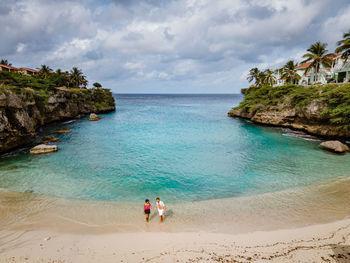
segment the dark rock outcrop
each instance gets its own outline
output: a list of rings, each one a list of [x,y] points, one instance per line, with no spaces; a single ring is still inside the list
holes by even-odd
[[[46,124],[67,119],[77,118],[83,115],[93,113],[101,113],[115,110],[114,100],[110,91],[106,90],[73,90],[58,88],[56,90],[42,96],[40,93],[29,89],[28,90],[22,89],[19,93],[9,88],[2,87],[0,91],[0,153],[8,151],[17,147],[25,145],[34,141],[37,129]]]
[[[69,129],[57,129],[59,130],[55,130],[55,133],[59,134],[70,133],[71,133],[71,130]]]
[[[55,137],[56,136],[48,135],[50,136],[46,136],[42,138],[39,142],[39,144],[43,144],[52,142],[56,142],[59,141],[59,138]]]

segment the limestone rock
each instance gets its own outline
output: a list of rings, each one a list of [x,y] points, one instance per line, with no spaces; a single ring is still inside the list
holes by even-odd
[[[324,101],[315,99],[308,104],[304,106],[299,107],[290,102],[289,98],[286,97],[276,105],[256,105],[248,110],[249,109],[233,109],[228,112],[228,117],[237,117],[251,120],[252,122],[269,125],[283,127],[287,127],[304,131],[314,135],[332,138],[341,138],[346,139],[350,138],[350,129],[346,129],[345,126],[330,123],[326,115],[322,114],[327,105]]]
[[[48,100],[42,100],[42,97],[37,94],[38,91],[32,89],[21,87],[21,91],[15,93],[11,88],[3,87],[0,93],[0,154],[4,153],[11,150],[35,141],[38,128],[50,123],[72,119],[79,118],[87,114],[94,113],[98,114],[104,112],[115,111],[114,99],[111,92],[107,90],[84,90],[84,92],[76,92],[70,89],[63,87],[53,90],[50,93]],[[65,133],[70,132],[69,130],[60,130],[56,133]],[[98,104],[110,106],[97,107]]]
[[[252,114],[246,111],[239,109],[232,109],[228,112],[228,116],[231,117],[237,117],[246,118],[248,119],[252,117]]]
[[[48,102],[49,104],[53,104],[57,103],[57,99],[54,97],[52,96],[48,98]]]
[[[42,154],[46,153],[55,152],[58,150],[58,147],[55,145],[40,144],[30,149],[30,154],[34,154],[32,155],[38,154]]]
[[[89,121],[96,121],[101,119],[101,117],[100,117],[96,114],[95,113],[91,113],[89,119]]]
[[[51,136],[46,136],[41,139],[39,143],[42,144],[53,142],[55,142],[59,141],[59,138],[49,135]]]
[[[71,130],[69,129],[59,129],[54,132],[60,134],[63,133],[71,133]]]
[[[319,145],[327,149],[338,153],[342,153],[348,151],[349,151],[349,147],[346,145],[340,142],[341,141],[329,141],[323,142]]]

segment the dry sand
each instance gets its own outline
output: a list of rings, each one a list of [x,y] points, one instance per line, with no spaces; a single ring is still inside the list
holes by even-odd
[[[258,196],[178,204],[169,204],[169,211],[164,224],[159,224],[157,216],[153,215],[150,223],[146,224],[139,205],[123,204],[112,202],[100,202],[68,200],[38,195],[0,191],[0,262],[51,262],[75,262],[79,263],[98,262],[104,263],[115,262],[306,262],[350,262],[350,219],[344,219],[350,212],[350,179],[338,179],[333,182],[328,181],[309,187],[277,193],[266,194]]]
[[[77,234],[47,231],[1,231],[0,262],[75,262],[79,263],[98,262],[106,263],[111,262],[350,262],[350,219],[330,223],[315,225],[301,228],[263,232],[256,232],[238,235],[202,232],[184,232],[180,233],[158,232],[136,232],[126,233],[118,232],[106,234]]]

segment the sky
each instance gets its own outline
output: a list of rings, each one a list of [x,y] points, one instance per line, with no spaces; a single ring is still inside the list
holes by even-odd
[[[43,63],[54,69],[70,70],[74,65],[82,69],[90,84],[97,82],[117,93],[238,93],[249,84],[246,79],[249,69],[253,67],[276,69],[291,59],[301,62],[301,57],[309,46],[317,41],[328,43],[328,50],[333,52],[337,41],[342,38],[343,33],[350,30],[350,0],[181,0],[70,0],[0,0],[0,59],[6,59],[15,66],[23,66],[37,68]]]

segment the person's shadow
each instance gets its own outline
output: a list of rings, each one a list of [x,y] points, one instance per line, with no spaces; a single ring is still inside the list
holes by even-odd
[[[174,213],[172,209],[167,209],[164,217],[163,218],[163,222],[167,220],[167,218],[171,217],[175,214]],[[151,214],[149,219],[150,221],[157,217],[158,217],[158,212],[156,212],[158,211],[154,212]]]
[[[173,216],[174,215],[174,211],[173,213],[172,209],[168,209],[167,211],[166,209],[166,213],[163,219],[163,221],[164,221],[168,220],[166,219]]]

